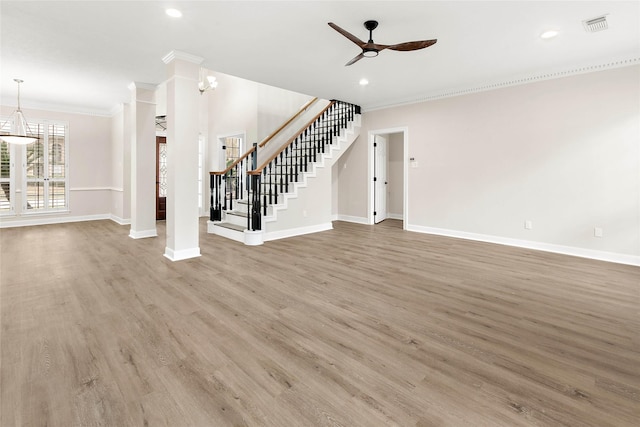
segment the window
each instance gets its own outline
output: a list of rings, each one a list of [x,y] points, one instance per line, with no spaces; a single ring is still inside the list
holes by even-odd
[[[39,137],[37,141],[24,147],[22,152],[23,156],[22,185],[23,189],[22,212],[31,213],[38,213],[68,210],[67,125],[45,121],[29,123],[29,129]]]
[[[224,144],[226,148],[225,151],[225,163],[227,168],[230,165],[238,159],[242,153],[240,152],[241,146],[242,138],[236,137],[226,137],[224,140]]]
[[[14,166],[12,160],[12,149],[11,145],[3,141],[0,141],[0,214],[14,213],[13,201],[15,200],[14,175]],[[0,134],[9,134],[9,126],[7,124],[6,129],[4,125],[0,130]]]

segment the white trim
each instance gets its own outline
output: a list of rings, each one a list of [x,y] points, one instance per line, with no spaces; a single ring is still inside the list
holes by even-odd
[[[66,209],[50,210],[46,211],[40,210],[30,210],[28,209],[23,211],[18,215],[15,216],[19,217],[40,216],[46,217],[47,216],[54,216],[62,214],[67,214],[71,212],[71,210],[64,208]]]
[[[180,60],[190,62],[199,65],[205,60],[202,57],[181,51],[177,50],[173,50],[167,54],[163,57],[162,56],[162,60],[166,65],[176,60]]]
[[[453,230],[413,225],[409,225],[406,229],[410,231],[443,236],[484,242],[516,247],[536,250],[597,260],[629,265],[640,266],[640,256],[629,255],[589,249],[538,242],[515,239]]]
[[[153,229],[138,231],[136,231],[132,229],[130,231],[129,237],[136,239],[155,237],[157,237],[158,236],[157,231],[155,228]]]
[[[134,91],[137,89],[141,89],[155,92],[157,89],[157,85],[149,83],[137,82],[136,83],[135,81],[130,83],[127,87],[129,90]],[[135,100],[137,101],[135,102],[146,102],[146,101]]]
[[[393,213],[388,213],[387,216],[388,219],[401,220],[403,220],[403,214]]]
[[[69,191],[118,191],[122,192],[124,190],[122,189],[118,189],[110,187],[77,187],[75,188],[70,188]]]
[[[110,219],[120,225],[130,225],[131,223],[131,219],[124,219],[117,216],[113,214],[110,214]]]
[[[74,106],[28,100],[28,101],[22,103],[22,110],[35,110],[47,112],[52,112],[68,114],[86,115],[89,116],[111,118],[118,112],[115,108],[105,109],[98,109],[86,108],[78,106]]]
[[[176,262],[174,261],[179,261],[197,257],[201,257],[200,248],[198,247],[176,251],[167,247],[166,246],[164,256],[170,260]]]
[[[367,224],[371,225],[375,223],[373,213],[375,209],[373,196],[375,189],[375,184],[373,180],[374,168],[374,150],[373,143],[376,135],[385,135],[399,133],[403,133],[403,218],[403,229],[406,229],[408,221],[409,185],[408,172],[409,164],[408,159],[409,131],[407,126],[382,129],[370,130],[368,133],[368,178],[369,182],[367,199],[369,208],[367,214]]]
[[[337,220],[340,221],[355,223],[367,225],[370,225],[369,219],[367,217],[363,217],[344,215],[339,214],[338,216],[337,214]]]
[[[324,231],[327,231],[333,229],[333,226],[331,222],[315,225],[295,228],[277,231],[269,232],[264,233],[264,241],[269,241],[292,237]]]
[[[101,220],[106,220],[111,219],[111,214],[94,214],[96,215],[77,216],[55,217],[43,217],[28,219],[23,219],[11,221],[4,221],[0,220],[0,228],[8,228],[15,227],[32,226],[56,224]],[[53,212],[48,213],[52,214]]]
[[[249,229],[243,231],[244,237],[244,244],[249,246],[253,246],[262,245],[264,242],[264,234],[262,230],[247,230]]]

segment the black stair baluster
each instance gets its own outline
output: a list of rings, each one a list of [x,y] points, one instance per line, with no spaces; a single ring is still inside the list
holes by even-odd
[[[295,178],[294,182],[298,182],[299,172],[300,163],[299,150],[298,152],[299,144],[299,138],[296,138],[294,143],[295,145],[294,151],[295,163]],[[305,133],[306,135],[306,130]]]
[[[285,192],[288,193],[289,191],[289,175],[290,171],[289,160],[289,147],[286,147],[284,151],[285,160],[286,162],[285,166],[284,185]]]
[[[266,191],[264,195],[263,208],[263,215],[266,216],[267,214],[267,206],[268,208],[267,202],[267,198]],[[266,182],[266,178],[267,170],[265,169],[263,169],[263,173],[265,182]]]
[[[273,181],[272,183],[273,177],[273,171],[272,169],[273,165],[273,161],[269,163],[268,168],[269,171],[268,176],[269,176],[268,181],[268,185],[269,201],[269,205],[273,205],[273,194],[272,189]]]
[[[225,174],[222,179],[223,179],[223,192],[224,190],[223,197],[223,210],[227,211],[227,174]]]
[[[240,170],[238,180],[239,178],[239,193],[238,198],[239,200],[243,199],[243,187],[244,181],[243,183],[244,173],[244,169],[245,159],[244,159],[240,162],[239,169]]]
[[[274,159],[276,167],[274,171],[275,175],[274,174],[276,194],[274,198],[275,203],[277,204],[277,194],[282,194],[283,187],[282,180],[283,156],[282,152]]]

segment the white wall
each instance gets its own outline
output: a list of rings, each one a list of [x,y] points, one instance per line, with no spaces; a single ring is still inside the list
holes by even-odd
[[[456,97],[368,112],[364,113],[362,134],[378,129],[407,126],[409,130],[409,151],[404,157],[415,157],[418,167],[408,169],[408,229],[525,245],[532,242],[541,248],[597,257],[608,254],[622,262],[639,263],[640,257],[640,66],[631,66]],[[367,217],[367,147],[361,138],[340,161],[349,167],[340,170],[339,210],[341,216]],[[594,237],[594,227],[603,228],[603,238]],[[533,229],[525,230],[525,220],[532,221]]]
[[[258,84],[258,117],[257,121],[258,129],[258,142],[262,141],[272,132],[279,127],[313,97],[306,95],[262,84]]]
[[[21,215],[21,199],[16,201],[16,217],[2,217],[2,226],[23,225],[60,222],[86,219],[109,218],[111,213],[113,180],[112,179],[112,119],[108,117],[28,109],[23,109],[24,113],[28,120],[53,120],[67,122],[69,126],[68,142],[69,158],[69,212]],[[16,107],[1,106],[2,116],[9,116]],[[16,188],[21,189],[20,169],[16,168]],[[17,200],[22,196],[18,193]]]
[[[218,139],[220,136],[241,133],[245,133],[247,147],[258,140],[258,129],[257,118],[258,102],[257,83],[221,73],[211,72],[216,78],[219,84],[215,91],[206,92],[203,96],[207,96],[209,103],[208,108],[209,112],[208,129],[208,160],[206,169],[210,171],[218,171],[221,165],[220,160],[222,152],[222,147]]]

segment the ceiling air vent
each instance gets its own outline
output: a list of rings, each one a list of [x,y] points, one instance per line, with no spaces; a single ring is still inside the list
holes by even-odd
[[[601,31],[608,29],[608,25],[606,15],[605,15],[591,19],[583,21],[584,26],[586,31],[590,33]]]

